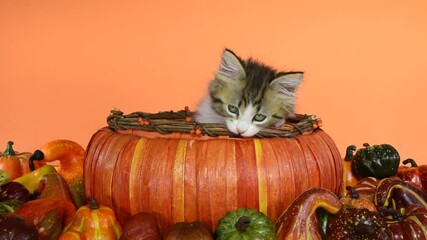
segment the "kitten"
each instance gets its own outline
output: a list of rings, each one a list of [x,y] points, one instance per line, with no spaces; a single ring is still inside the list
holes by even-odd
[[[279,72],[270,67],[263,64],[252,59],[242,60],[235,54],[231,50],[225,49],[221,58],[221,63],[214,80],[210,82],[208,95],[201,102],[196,113],[196,121],[203,123],[220,123],[225,124],[230,132],[245,137],[255,136],[261,129],[274,125],[278,127],[285,123],[285,119],[294,116],[294,111],[295,91],[301,82],[303,76],[303,72]]]

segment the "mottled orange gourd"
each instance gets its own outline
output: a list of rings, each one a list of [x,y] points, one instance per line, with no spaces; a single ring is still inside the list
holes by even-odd
[[[42,146],[39,150],[44,153],[44,161],[51,163],[57,162],[58,160],[59,164],[57,168],[57,172],[64,178],[68,185],[73,196],[74,201],[78,207],[83,206],[85,198],[83,187],[83,163],[85,155],[85,149],[80,145],[74,141],[62,139],[50,141]]]
[[[92,198],[89,198],[91,202],[87,205],[83,206],[78,209],[73,219],[70,224],[65,227],[64,230],[59,239],[61,240],[72,239],[83,239],[106,240],[116,240],[120,239],[123,231],[121,226],[118,222],[112,209],[108,207],[100,205]]]

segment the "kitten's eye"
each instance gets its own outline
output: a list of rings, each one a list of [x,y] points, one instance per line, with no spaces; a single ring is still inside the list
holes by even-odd
[[[254,121],[261,122],[265,120],[266,118],[266,116],[262,114],[256,114],[253,118]]]
[[[239,109],[236,107],[232,105],[228,105],[228,111],[231,113],[238,115],[239,113]]]

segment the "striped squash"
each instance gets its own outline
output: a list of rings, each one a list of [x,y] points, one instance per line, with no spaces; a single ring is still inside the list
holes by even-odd
[[[138,130],[112,130],[108,128],[102,128],[93,135],[87,149],[87,153],[84,165],[84,175],[86,196],[93,196],[99,203],[113,208],[119,221],[123,223],[132,215],[139,212],[150,212],[156,215],[161,226],[165,228],[182,221],[202,221],[214,230],[220,220],[227,212],[241,207],[258,209],[274,221],[299,194],[312,187],[322,187],[338,194],[342,183],[342,162],[338,149],[330,137],[323,131],[319,129],[310,133],[291,138],[241,138],[197,136],[181,133],[163,134]]]

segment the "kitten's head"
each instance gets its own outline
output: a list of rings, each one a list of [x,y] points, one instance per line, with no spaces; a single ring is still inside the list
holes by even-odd
[[[243,61],[231,51],[227,49],[222,54],[220,67],[216,74],[215,80],[210,83],[209,90],[212,101],[212,106],[215,111],[224,118],[228,129],[235,134],[247,137],[255,135],[262,129],[274,124],[279,125],[284,122],[285,118],[293,116],[294,112],[295,91],[302,79],[303,72],[279,72],[265,65],[251,59]]]

